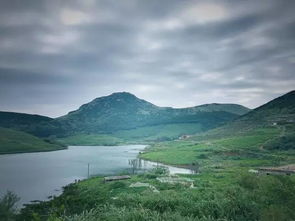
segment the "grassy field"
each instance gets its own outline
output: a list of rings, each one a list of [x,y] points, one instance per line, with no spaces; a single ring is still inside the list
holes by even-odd
[[[65,138],[62,138],[58,139],[58,141],[66,145],[72,145],[77,146],[81,145],[88,146],[103,145],[105,146],[118,145],[123,143],[123,140],[120,139],[114,136],[113,136],[106,134],[96,134],[98,135],[93,134],[85,135],[81,134],[81,135],[70,136]]]
[[[202,132],[202,128],[200,124],[194,123],[181,123],[177,124],[171,124],[143,127],[130,130],[125,130],[119,131],[113,134],[116,136],[127,141],[142,141],[149,142],[160,141],[173,140],[178,138],[179,136],[187,134],[195,134],[201,132]]]
[[[141,154],[142,158],[154,161],[175,165],[189,165],[193,163],[198,162],[201,166],[205,167],[215,162],[215,163],[219,162],[228,166],[232,166],[239,159],[240,164],[244,164],[256,166],[259,164],[277,164],[289,162],[289,158],[295,153],[294,149],[277,151],[266,149],[267,144],[272,142],[280,137],[282,132],[278,127],[270,127],[268,128],[261,128],[246,132],[242,135],[242,134],[213,139],[215,138],[206,139],[197,136],[184,140],[169,142],[164,142],[152,145],[147,151]]]
[[[203,130],[199,124],[193,124],[187,123],[185,124],[181,123],[179,124],[172,124],[141,127],[135,129],[127,130],[122,130],[115,132],[111,134],[81,134],[67,137],[58,139],[58,141],[64,144],[69,145],[93,145],[91,146],[100,145],[109,145],[132,144],[137,144],[142,143],[147,144],[162,141],[172,140],[176,139],[180,136],[186,134],[193,134],[201,132]]]
[[[57,143],[49,143],[52,141],[46,141],[24,132],[3,128],[0,127],[0,154],[11,153],[35,152],[47,151],[51,151],[55,150],[64,149],[65,147]]]

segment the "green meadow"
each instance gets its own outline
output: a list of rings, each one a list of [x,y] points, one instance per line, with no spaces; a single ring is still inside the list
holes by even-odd
[[[98,145],[111,145],[130,144],[134,143],[137,144],[142,143],[147,144],[164,141],[174,140],[179,138],[182,134],[197,133],[204,131],[203,130],[200,124],[194,123],[181,123],[177,124],[170,124],[151,126],[141,127],[133,129],[125,130],[120,130],[112,133],[104,134],[81,134],[70,136],[63,138],[59,138],[58,141],[64,144],[71,145],[89,145],[93,146]]]

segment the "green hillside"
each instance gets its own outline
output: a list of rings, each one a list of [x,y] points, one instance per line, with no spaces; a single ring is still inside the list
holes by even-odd
[[[280,157],[294,163],[291,155],[295,153],[295,92],[293,91],[273,100],[268,103],[229,123],[224,126],[196,135],[184,140],[160,143],[153,145],[147,153],[142,154],[142,157],[150,160],[159,161],[170,164],[190,164],[194,162],[202,162],[205,166],[213,162],[221,162],[225,163],[227,159],[237,158],[241,159],[245,159],[249,166],[268,164],[280,164]],[[230,167],[233,162],[231,160],[228,166]]]
[[[0,111],[0,127],[8,128],[12,129],[26,132],[34,135],[40,137],[45,137],[49,136],[53,134],[57,134],[62,133],[62,127],[52,118],[47,117],[45,116],[29,114],[21,113],[10,112],[6,112]]]
[[[51,143],[48,141],[46,141],[34,136],[27,133],[14,130],[10,129],[2,128],[0,126],[0,154],[11,153],[33,152],[46,151],[64,149],[65,147],[55,143]]]

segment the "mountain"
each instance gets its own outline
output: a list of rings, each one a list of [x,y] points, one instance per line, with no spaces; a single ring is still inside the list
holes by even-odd
[[[236,120],[239,121],[237,122],[241,121],[263,125],[272,124],[282,124],[290,122],[294,123],[295,117],[295,91],[292,91],[271,101],[257,108],[245,115]]]
[[[243,115],[249,112],[250,110],[250,109],[241,105],[235,104],[225,104],[214,103],[210,104],[206,104],[193,107],[189,108],[184,108],[188,110],[188,111],[195,112],[200,111],[209,112],[222,111],[232,113],[238,115]]]
[[[23,132],[5,128],[0,128],[0,154],[11,153],[32,152],[47,151],[63,149],[66,148],[59,144],[52,142],[48,140],[43,140],[30,134]]]
[[[62,126],[58,124],[59,123],[53,120],[55,119],[44,116],[22,113],[8,112],[0,111],[0,127],[8,128],[29,133],[39,137],[45,137],[49,136],[53,134],[62,133]]]
[[[22,127],[24,128],[31,124],[37,124],[43,122],[47,122],[53,120],[52,118],[47,117],[39,115],[27,114],[23,113],[9,112],[0,111],[0,125],[4,127],[13,127],[17,125],[18,127]]]
[[[198,124],[203,131],[220,125],[248,112],[250,110],[240,105],[230,104],[210,104],[198,106],[190,108],[182,108],[160,107],[146,101],[138,98],[132,94],[125,92],[120,93],[114,93],[108,96],[97,98],[90,102],[81,106],[78,110],[73,111],[62,117],[55,119],[59,124],[63,125],[66,129],[74,134],[81,133],[112,133],[123,130],[130,130],[138,128],[174,124]]]

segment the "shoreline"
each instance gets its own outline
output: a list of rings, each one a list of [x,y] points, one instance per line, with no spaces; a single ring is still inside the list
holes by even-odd
[[[56,149],[48,150],[44,150],[28,151],[24,151],[8,152],[0,152],[0,156],[3,155],[18,154],[32,153],[36,153],[49,152],[58,151],[68,149],[69,146],[65,146],[67,147],[63,147]]]

